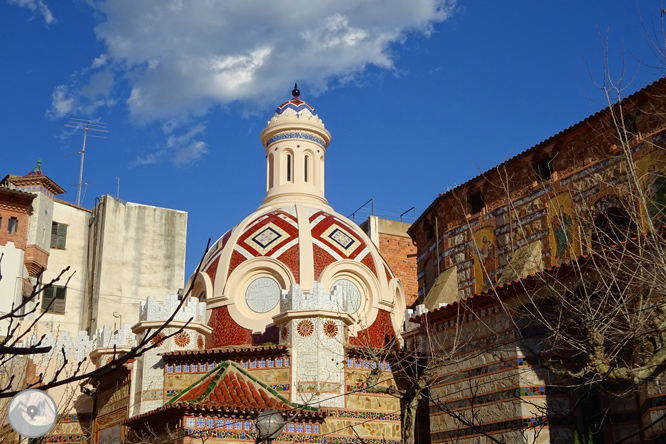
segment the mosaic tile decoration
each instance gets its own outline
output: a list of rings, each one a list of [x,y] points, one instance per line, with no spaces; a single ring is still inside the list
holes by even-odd
[[[203,272],[207,270],[207,268],[216,257],[219,257],[218,253],[223,249],[230,237],[233,230],[233,228],[229,230],[214,243],[210,248],[205,257],[203,263],[205,264],[202,268]]]
[[[315,266],[315,279],[319,276],[318,269],[322,270],[328,265],[338,260],[349,259],[362,263],[368,267],[372,273],[378,276],[378,271],[370,253],[370,248],[360,236],[343,220],[323,211],[316,211],[309,218],[313,243]]]
[[[347,250],[354,243],[354,239],[347,235],[341,228],[334,227],[333,231],[328,234],[328,237],[338,243],[343,249]]]
[[[313,106],[306,102],[298,98],[294,98],[279,105],[276,110],[274,114],[280,115],[284,113],[290,109],[297,112],[300,112],[307,109],[312,115],[316,116],[317,114]]]
[[[289,267],[294,276],[298,276],[299,268],[299,255],[293,252],[298,252],[299,232],[297,219],[291,206],[283,209],[277,209],[261,215],[247,225],[239,236],[233,251],[229,267],[229,276],[235,268],[246,260],[261,256],[269,257],[279,260]]]
[[[320,239],[325,239],[329,241],[328,244],[334,246],[338,251],[342,253],[348,258],[361,244],[361,243],[352,237],[347,230],[344,230],[340,225],[333,223],[323,232]]]
[[[359,440],[355,437],[336,436],[332,435],[320,436],[321,425],[317,424],[290,423],[286,424],[282,434],[272,441],[274,442],[303,443],[353,444],[358,444]],[[233,420],[231,426],[219,427],[212,430],[205,431],[206,435],[206,439],[215,438],[226,440],[255,442],[256,435],[252,432],[253,428],[246,428],[245,424],[252,421],[237,421]],[[400,440],[396,440],[384,438],[363,438],[363,444],[395,444],[400,443]],[[195,428],[189,429],[184,430],[185,434],[189,436],[200,436],[201,431]],[[197,427],[188,425],[187,427]]]
[[[357,346],[369,346],[379,348],[384,347],[385,337],[392,338],[396,336],[394,331],[390,313],[380,309],[375,320],[371,326],[359,332],[356,337],[350,339],[350,344]]]
[[[242,327],[235,322],[231,316],[226,306],[213,308],[208,324],[214,331],[207,339],[208,347],[211,348],[233,345],[252,345],[252,331]]]
[[[314,331],[314,327],[313,323],[309,320],[304,320],[299,322],[297,326],[297,330],[300,335],[304,337],[310,336],[313,332]]]
[[[177,346],[182,347],[186,347],[190,342],[190,335],[186,332],[184,331],[179,333],[174,337],[174,341]]]
[[[325,335],[332,338],[338,335],[338,327],[335,322],[329,320],[324,323],[323,328]]]
[[[285,232],[273,224],[267,224],[269,225],[260,228],[250,239],[256,244],[255,249],[262,254],[265,254],[270,248],[271,244],[272,244],[279,239],[287,235]]]
[[[41,443],[58,443],[79,442],[87,442],[89,438],[88,436],[81,434],[77,434],[73,435],[52,435],[41,438]]]
[[[327,412],[330,417],[347,418],[352,419],[369,420],[388,421],[392,421],[399,422],[401,419],[401,415],[394,413],[389,413],[366,411],[338,410],[333,409],[329,409]]]
[[[271,144],[282,140],[295,139],[297,138],[311,141],[315,143],[325,149],[325,141],[316,135],[304,132],[292,131],[288,132],[280,133],[271,138],[267,141],[265,147]]]

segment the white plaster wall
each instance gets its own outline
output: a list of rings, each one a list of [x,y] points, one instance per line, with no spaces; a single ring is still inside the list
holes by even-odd
[[[42,282],[46,283],[54,279],[66,268],[71,267],[54,285],[64,285],[70,275],[71,277],[67,286],[66,305],[65,314],[51,313],[45,314],[41,321],[51,327],[53,331],[68,332],[74,337],[82,329],[87,329],[89,316],[86,303],[88,229],[88,225],[91,215],[90,211],[62,202],[56,201],[53,210],[53,221],[68,225],[65,249],[50,249],[51,221],[49,221],[48,242],[46,250],[50,252],[48,265],[48,269],[44,272]]]
[[[96,268],[92,283],[94,296],[92,322],[94,327],[102,325],[112,325],[120,320],[113,317],[114,312],[121,313],[123,323],[136,323],[139,319],[139,302],[152,295],[162,299],[168,294],[175,294],[184,284],[187,213],[169,209],[130,203],[105,195],[95,211],[95,228],[90,232],[95,256]]]
[[[6,313],[11,310],[12,303],[17,303],[21,301],[22,297],[22,279],[28,275],[24,265],[24,251],[15,247],[14,242],[7,242],[5,246],[0,246],[0,255],[2,255],[2,261],[0,264],[2,275],[2,279],[0,279],[0,313]],[[4,322],[0,324],[0,336],[6,336],[8,324]]]
[[[49,251],[50,243],[51,225],[54,212],[54,201],[50,198],[41,192],[35,192],[37,197],[33,200],[32,207],[32,213],[30,217],[27,238],[27,245],[34,244],[46,251]]]

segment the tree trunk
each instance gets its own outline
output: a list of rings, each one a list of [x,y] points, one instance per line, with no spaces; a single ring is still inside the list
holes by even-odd
[[[415,444],[416,419],[420,394],[420,392],[416,393],[412,391],[408,391],[401,399],[401,403],[402,419],[401,423],[402,431],[402,439],[404,444]]]

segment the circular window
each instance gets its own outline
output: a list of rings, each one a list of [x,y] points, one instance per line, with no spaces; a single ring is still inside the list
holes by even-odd
[[[357,286],[351,281],[346,279],[340,279],[333,283],[332,288],[337,294],[341,294],[346,297],[347,303],[347,312],[351,314],[355,313],[359,308],[361,304],[361,293]]]
[[[267,277],[261,277],[254,280],[248,287],[246,291],[245,298],[247,304],[250,309],[257,313],[265,313],[270,311],[277,306],[280,300],[281,289],[279,285],[274,279]]]

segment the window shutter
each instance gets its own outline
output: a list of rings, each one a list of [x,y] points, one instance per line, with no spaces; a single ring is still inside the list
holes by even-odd
[[[41,306],[42,310],[48,310],[46,309],[52,310],[53,306],[49,307],[50,302],[53,298],[54,291],[54,287],[47,287],[49,288],[44,288],[42,292],[42,302]]]
[[[50,248],[63,249],[67,246],[66,245],[67,225],[55,222],[52,222],[51,241]]]
[[[56,248],[57,243],[58,229],[58,223],[56,222],[52,222],[51,239],[50,248]]]
[[[65,224],[58,224],[57,240],[57,244],[56,248],[60,249],[64,249],[66,245],[67,225]]]
[[[65,313],[66,303],[66,287],[52,286],[51,287],[45,288],[42,292],[42,302],[41,306],[42,310],[47,310],[52,313]]]
[[[58,313],[65,313],[66,299],[66,287],[56,287],[56,299],[51,308],[51,311]]]

